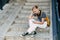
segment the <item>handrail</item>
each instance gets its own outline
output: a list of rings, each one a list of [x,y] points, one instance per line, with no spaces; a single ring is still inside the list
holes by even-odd
[[[56,0],[52,0],[52,16],[53,14],[52,19],[52,23],[53,35],[53,40],[57,40],[57,29],[56,26],[57,26],[56,22],[57,24],[56,19]]]

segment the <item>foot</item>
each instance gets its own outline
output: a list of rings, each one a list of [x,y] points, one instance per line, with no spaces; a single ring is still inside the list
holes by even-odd
[[[34,33],[33,31],[31,37],[33,37],[37,34],[35,30]]]
[[[33,33],[33,35],[36,35],[37,34],[35,30]]]
[[[21,35],[24,36],[28,35],[28,32],[24,33]]]

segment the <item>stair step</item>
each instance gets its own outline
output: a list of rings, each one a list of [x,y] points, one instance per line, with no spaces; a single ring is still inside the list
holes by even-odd
[[[7,9],[9,10],[4,13],[0,14],[0,19],[2,20],[6,20],[12,13],[13,15],[12,10],[15,10],[13,9]]]
[[[26,13],[22,13],[22,11],[20,15],[19,13],[18,16],[22,17],[26,18],[24,17],[29,17],[30,13],[31,15],[31,10],[29,14],[28,12]],[[44,13],[49,16],[50,15],[50,11],[49,13]]]
[[[24,32],[28,30],[29,26],[29,24],[27,23],[19,24],[21,23],[17,23],[13,24],[11,27],[10,25],[10,30],[9,28],[8,32],[15,31],[20,32]],[[48,28],[38,28],[36,31],[36,32],[41,33],[49,33],[50,31],[50,27],[46,27]]]
[[[13,22],[23,24],[28,23],[28,19],[24,20],[16,20]]]
[[[28,28],[28,24],[24,23],[26,24],[22,24],[16,23],[12,25],[11,25],[9,30],[7,31],[14,31],[23,32],[27,30]]]
[[[16,38],[21,37],[20,35],[25,32],[21,32],[11,31],[12,32],[7,32],[6,35],[6,37],[18,37]],[[50,34],[48,33],[38,33],[34,36],[32,37],[34,38],[49,38],[50,36]],[[27,35],[27,36],[24,37],[31,37],[33,36],[31,35]]]
[[[48,6],[44,6],[46,7],[42,6],[39,6],[39,9],[49,9],[51,7]],[[32,9],[33,6],[23,6],[23,9]]]
[[[6,12],[4,11],[3,10],[4,14],[3,12],[0,16],[0,21],[1,25],[3,25],[11,14],[13,14],[12,11],[13,10],[15,9],[7,9]],[[10,7],[9,6],[9,8],[10,8]],[[11,6],[11,8],[12,8],[12,7]]]
[[[49,2],[51,0],[25,0],[28,2]]]
[[[23,13],[18,15],[18,18],[15,18],[19,20],[22,19],[24,20],[24,19],[28,19],[28,18],[30,14],[27,13],[25,14],[25,13],[24,14]],[[46,14],[46,16],[50,16],[50,14]],[[23,14],[23,15],[22,15]]]
[[[17,27],[26,28],[28,27],[28,24],[22,24],[16,23],[18,24],[14,23],[16,24],[11,25],[11,28]]]
[[[51,10],[47,9],[39,9],[43,12],[49,12]],[[24,11],[25,13],[25,11],[30,12],[32,12],[32,8],[31,10],[27,9],[23,9],[20,11]]]
[[[18,14],[18,17],[24,18],[22,17],[27,18],[28,18],[31,13],[30,14],[28,13],[20,13],[22,14]]]
[[[3,9],[1,14],[0,12],[0,26],[1,26],[5,23],[10,15],[11,15],[12,11],[9,11],[12,9],[9,9],[13,6],[12,5],[11,3],[9,7],[9,4],[6,5],[2,8],[5,8],[4,11]],[[8,6],[7,10],[5,7]],[[2,27],[0,27],[0,28],[1,28]]]
[[[21,20],[17,19],[13,22],[18,23],[22,23],[20,24],[24,23],[28,23],[28,19]]]
[[[45,10],[50,10],[50,8],[39,8],[39,9],[44,11]],[[24,8],[21,10],[32,10],[32,8],[26,8],[28,9]],[[29,5],[28,7],[30,7]],[[45,5],[45,7],[46,7],[46,6]]]
[[[8,32],[5,37],[6,40],[50,40],[50,35],[46,33],[47,34],[42,33],[44,34],[40,33],[39,33],[33,36],[32,35],[28,35],[24,37],[19,36],[22,34],[19,32]]]
[[[28,23],[28,19],[26,20],[15,20],[15,23],[20,23],[20,24],[24,23]]]
[[[24,38],[26,37],[8,37],[10,36],[6,37],[6,40],[50,40],[50,38],[37,38],[33,37],[35,38],[29,37]]]
[[[19,17],[15,19],[15,23],[27,23],[27,22],[29,19],[27,15],[23,15],[22,18],[20,15]],[[50,15],[46,15],[49,17],[50,19]]]
[[[21,10],[21,13],[31,13],[33,11],[29,10]],[[50,14],[50,10],[43,10],[41,11],[47,13],[45,14]]]
[[[19,13],[18,16],[19,17],[24,18],[22,17],[26,18],[27,17],[28,18],[32,11],[27,10],[23,10],[26,12],[21,11],[20,15]],[[48,16],[50,16],[50,12],[46,13],[46,9],[44,13]],[[42,12],[43,14],[43,11]],[[29,14],[29,12],[30,12],[30,13]]]
[[[11,31],[13,32],[8,32],[5,37],[6,40],[50,40],[50,34],[46,33],[37,33],[37,34],[33,36],[34,35],[28,35],[23,37],[19,36],[24,32],[15,32]]]
[[[26,18],[24,14],[22,18],[20,15],[17,19],[16,17],[15,20],[19,20],[22,21],[23,20],[28,21],[28,17],[26,15]]]
[[[14,12],[13,10],[11,14],[1,27],[0,30],[0,34],[1,32],[0,37],[2,36],[3,38],[5,34],[10,27],[9,27],[15,19],[15,17],[16,17],[18,12],[19,12],[20,8],[20,6],[15,6]],[[15,11],[17,10],[18,8],[18,11]]]
[[[25,5],[30,6],[38,5],[39,6],[49,6],[50,5],[49,2],[38,2],[40,3],[36,2],[38,3],[33,2],[31,3],[27,2],[26,4],[25,2]]]

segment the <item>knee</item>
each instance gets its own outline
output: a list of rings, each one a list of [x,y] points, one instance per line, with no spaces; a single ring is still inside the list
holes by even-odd
[[[29,23],[30,22],[34,21],[34,19],[29,19]]]

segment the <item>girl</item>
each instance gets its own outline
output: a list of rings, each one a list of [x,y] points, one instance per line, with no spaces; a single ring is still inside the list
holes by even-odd
[[[22,36],[25,36],[32,33],[33,31],[35,36],[36,32],[37,31],[35,31],[37,27],[42,28],[46,28],[47,27],[47,23],[44,19],[46,18],[46,14],[41,12],[42,11],[37,8],[39,7],[35,5],[32,9],[33,14],[32,12],[31,15],[29,17],[29,28],[26,33],[22,34]],[[35,20],[34,17],[37,17],[38,20]]]

